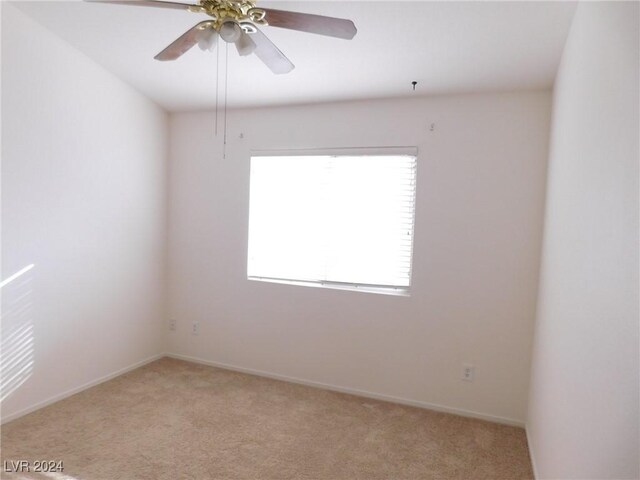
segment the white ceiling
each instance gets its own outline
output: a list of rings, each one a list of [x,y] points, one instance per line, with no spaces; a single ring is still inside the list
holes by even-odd
[[[422,95],[549,88],[553,82],[575,7],[573,2],[461,2],[337,1],[321,2],[309,1],[287,2],[259,1],[262,6],[353,19],[358,29],[355,40],[349,41],[269,27],[262,29],[297,66],[291,74],[275,76],[255,56],[239,57],[232,45],[229,49],[229,107],[253,106]],[[196,46],[176,62],[160,62],[153,59],[154,55],[205,16],[185,11],[89,3],[78,1],[35,2],[17,2],[20,9],[165,108],[172,111],[212,108],[215,104],[216,53],[202,52]],[[412,80],[418,81],[417,93],[411,91]],[[220,58],[224,63],[224,49]]]

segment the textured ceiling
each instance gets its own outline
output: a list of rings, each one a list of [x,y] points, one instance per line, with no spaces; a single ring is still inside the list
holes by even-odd
[[[258,5],[352,19],[359,30],[355,40],[348,41],[268,27],[262,29],[297,66],[289,75],[275,76],[254,56],[240,58],[232,45],[229,49],[228,90],[229,105],[233,107],[305,103],[340,100],[399,97],[411,94],[411,81],[418,80],[417,95],[549,88],[552,84],[575,8],[574,2],[310,2],[279,2],[261,1]],[[212,108],[216,100],[216,53],[202,52],[196,46],[176,62],[157,62],[152,57],[205,16],[184,11],[87,3],[79,1],[32,2],[15,2],[21,10],[168,110],[175,111]],[[224,47],[220,53],[220,91],[223,96],[225,53]]]

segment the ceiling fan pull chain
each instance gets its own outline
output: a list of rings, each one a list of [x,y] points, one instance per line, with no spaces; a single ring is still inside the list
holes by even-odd
[[[219,95],[219,68],[220,52],[220,48],[216,48],[216,76],[215,87],[216,91],[215,106],[215,135],[217,138],[218,132],[218,109],[219,99],[218,101]]]
[[[224,110],[224,131],[223,154],[223,159],[226,159],[227,132],[227,109],[228,87],[228,48],[229,44],[227,42],[225,45],[225,87]]]

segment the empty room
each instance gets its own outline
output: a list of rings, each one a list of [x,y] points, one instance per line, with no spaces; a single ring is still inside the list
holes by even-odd
[[[0,478],[64,480],[194,480],[640,479],[640,297],[639,292],[640,2],[508,2],[188,0],[1,1],[1,223]]]

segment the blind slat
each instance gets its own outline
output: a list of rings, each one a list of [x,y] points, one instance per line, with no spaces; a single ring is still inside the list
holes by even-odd
[[[415,202],[416,157],[379,155],[375,156],[317,156],[253,157],[251,163],[251,185],[249,235],[248,273],[249,277],[297,281],[340,283],[384,287],[407,287],[410,283]]]

